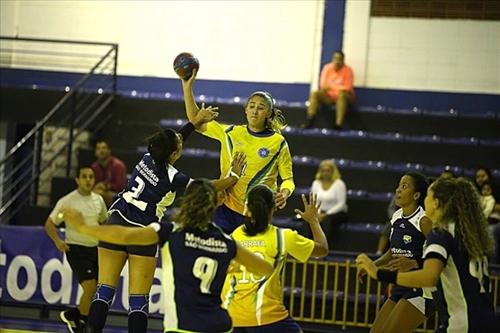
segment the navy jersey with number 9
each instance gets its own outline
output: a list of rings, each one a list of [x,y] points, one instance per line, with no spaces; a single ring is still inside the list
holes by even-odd
[[[222,308],[221,293],[230,262],[236,255],[236,243],[232,238],[222,232],[220,228],[213,223],[209,224],[207,230],[193,229],[189,228],[178,229],[174,223],[152,223],[151,225],[158,233],[162,259],[162,283],[165,314],[164,315],[164,331],[201,332],[227,332],[231,330],[232,326],[231,318],[226,310]]]
[[[427,237],[426,248],[424,252],[424,259],[435,258],[442,260],[445,266],[440,276],[440,286],[444,300],[440,313],[445,316],[441,321],[446,327],[446,332],[474,333],[479,332],[500,332],[496,322],[490,296],[490,281],[488,271],[488,261],[486,256],[478,260],[471,260],[464,248],[455,237],[455,224],[451,223],[446,230],[432,230]]]

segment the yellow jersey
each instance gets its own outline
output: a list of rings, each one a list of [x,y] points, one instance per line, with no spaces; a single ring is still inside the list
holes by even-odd
[[[277,184],[278,174],[283,181],[281,188],[286,188],[293,192],[294,188],[293,178],[292,161],[288,145],[282,134],[269,130],[258,133],[253,132],[248,129],[246,125],[228,125],[222,124],[216,121],[207,122],[207,128],[202,134],[219,141],[221,145],[220,156],[220,164],[221,176],[227,175],[231,167],[232,155],[237,152],[243,152],[246,156],[247,167],[237,183],[226,191],[226,195],[224,203],[230,209],[243,215],[246,196],[249,190],[254,186],[258,184],[264,184],[270,187],[275,192],[278,188]]]
[[[288,253],[301,262],[305,262],[310,257],[314,247],[314,241],[299,235],[295,230],[279,228],[270,225],[266,231],[255,236],[249,236],[244,233],[244,226],[238,227],[232,234],[233,239],[250,251],[262,257],[274,266],[274,272],[267,279],[247,272],[242,265],[237,272],[229,273],[226,278],[222,293],[223,307],[227,309],[233,321],[233,327],[254,327],[274,323],[288,317],[289,313],[283,303],[283,289],[281,283],[282,279],[281,275],[285,262]]]

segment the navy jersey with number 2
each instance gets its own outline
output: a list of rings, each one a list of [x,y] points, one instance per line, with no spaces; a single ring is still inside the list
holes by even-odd
[[[446,230],[433,229],[428,235],[426,248],[424,252],[424,259],[436,258],[442,261],[445,265],[440,277],[442,292],[444,296],[444,303],[439,305],[444,308],[439,312],[446,316],[442,321],[446,327],[445,332],[461,333],[500,332],[500,328],[495,320],[493,308],[490,297],[490,282],[488,274],[488,262],[486,257],[476,260],[470,260],[468,255],[455,236],[455,224],[451,223]]]
[[[109,212],[117,212],[128,222],[135,225],[146,225],[161,220],[167,208],[172,205],[176,197],[177,191],[184,190],[187,186],[191,179],[170,165],[167,166],[166,172],[158,167],[154,162],[150,154],[148,152],[135,167],[127,184],[124,190],[117,195],[117,197],[111,206]]]

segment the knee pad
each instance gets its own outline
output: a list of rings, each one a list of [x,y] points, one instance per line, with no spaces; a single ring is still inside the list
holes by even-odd
[[[145,294],[132,294],[134,295],[129,295],[129,314],[133,312],[141,312],[148,316],[149,310],[149,295]]]
[[[109,307],[110,307],[114,299],[116,288],[108,285],[102,284],[98,284],[97,287],[96,292],[92,301],[92,302],[99,301],[106,303]]]

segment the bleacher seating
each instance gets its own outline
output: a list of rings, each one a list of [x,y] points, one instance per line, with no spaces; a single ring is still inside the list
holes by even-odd
[[[500,137],[497,133],[498,115],[489,111],[475,116],[454,110],[436,111],[413,108],[404,109],[381,106],[358,106],[347,118],[348,131],[335,131],[327,128],[301,129],[297,126],[303,121],[305,110],[304,105],[281,104],[290,125],[283,132],[289,143],[294,162],[294,171],[297,190],[290,199],[286,208],[276,214],[283,224],[300,230],[300,222],[293,221],[293,209],[301,205],[298,194],[307,192],[320,161],[325,158],[334,158],[348,187],[349,223],[341,229],[345,235],[346,251],[355,244],[362,244],[354,250],[375,251],[377,234],[388,219],[386,209],[399,178],[404,172],[419,171],[435,178],[446,168],[458,175],[471,176],[476,166],[482,164],[500,167],[500,155],[495,154],[500,146]],[[179,128],[185,121],[183,103],[164,96],[142,95],[132,98],[121,97],[117,100],[113,122],[106,127],[106,133],[115,154],[125,161],[130,170],[145,152],[144,137],[159,127]],[[218,142],[194,133],[185,144],[182,158],[175,163],[177,167],[193,177],[219,178],[219,146]],[[205,97],[205,102],[219,105],[220,121],[230,123],[241,123],[245,121],[240,99],[221,99]],[[198,166],[201,158],[204,164],[203,171]],[[82,151],[89,159],[93,153]],[[499,169],[493,169],[494,174],[500,173]]]
[[[500,145],[500,117],[498,112],[486,111],[473,114],[455,110],[425,110],[421,108],[396,108],[379,105],[366,106],[360,105],[346,117],[346,131],[336,131],[326,128],[303,130],[299,128],[305,114],[304,104],[280,102],[290,126],[283,132],[289,143],[293,157],[295,180],[297,189],[284,210],[279,211],[274,221],[275,225],[291,228],[305,234],[309,232],[307,224],[294,218],[293,209],[301,205],[299,194],[307,192],[320,161],[325,158],[334,158],[348,187],[349,222],[340,227],[341,236],[335,245],[333,254],[326,258],[326,267],[334,274],[334,267],[344,267],[347,259],[350,263],[349,274],[341,273],[334,280],[348,283],[349,290],[333,288],[333,275],[324,289],[320,266],[312,262],[310,271],[303,273],[302,268],[297,268],[295,284],[291,284],[289,264],[286,269],[285,300],[291,308],[294,317],[303,319],[308,317],[338,323],[333,318],[351,318],[355,304],[364,302],[369,304],[373,316],[374,303],[381,301],[362,288],[355,289],[355,275],[352,262],[356,253],[375,251],[379,235],[388,219],[386,210],[396,185],[403,173],[410,171],[419,171],[433,177],[437,176],[446,168],[458,175],[472,176],[475,166],[482,164],[492,167],[494,176],[500,176],[500,156],[498,152]],[[127,97],[119,96],[109,110],[113,117],[102,130],[102,136],[109,140],[113,153],[125,161],[129,173],[145,151],[144,138],[158,127],[181,127],[185,118],[183,102],[176,100],[181,96],[130,92]],[[219,178],[219,150],[218,143],[195,133],[187,141],[182,157],[175,166],[192,177]],[[220,120],[229,123],[241,123],[245,120],[240,100],[215,98],[207,96],[204,101],[220,106]],[[53,181],[52,205],[61,196],[74,188],[74,179],[57,179]],[[26,210],[26,220],[43,224],[51,208]],[[87,164],[95,159],[93,151],[82,149],[79,153],[79,163]],[[310,278],[316,269],[319,277],[313,291]],[[327,317],[320,316],[319,310],[328,312]],[[339,250],[352,252],[341,257]],[[203,160],[203,170],[198,167]],[[364,310],[360,308],[360,317]]]

